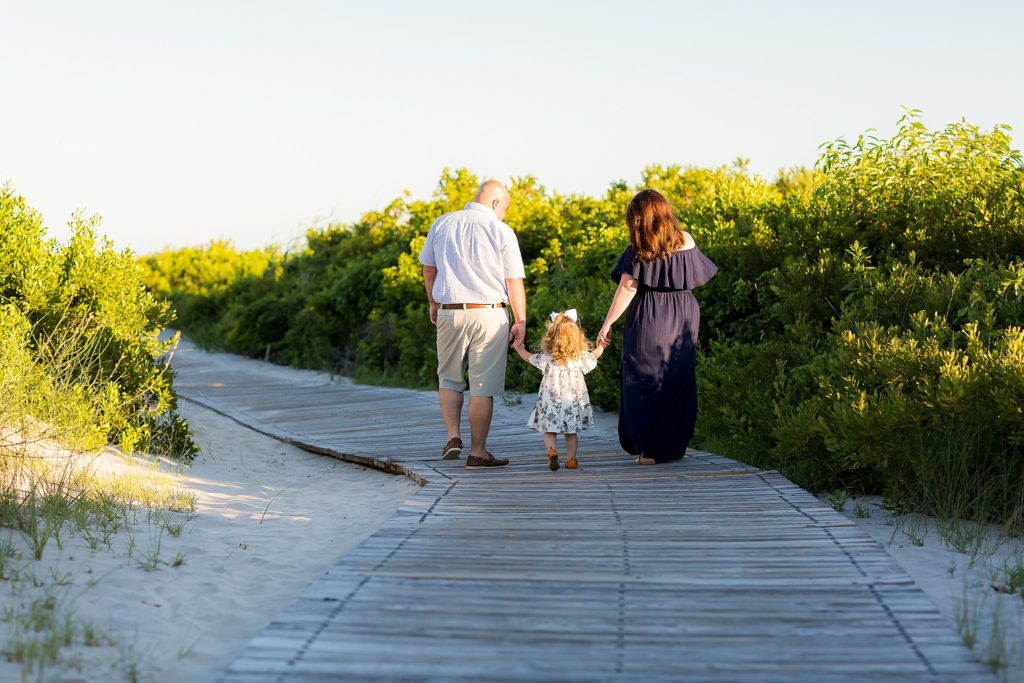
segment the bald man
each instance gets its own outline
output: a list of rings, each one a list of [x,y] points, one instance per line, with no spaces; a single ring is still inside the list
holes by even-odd
[[[467,371],[469,380],[469,417],[472,444],[465,463],[468,468],[497,467],[507,465],[509,460],[495,458],[485,447],[492,417],[494,397],[503,393],[508,343],[524,339],[526,307],[523,263],[515,233],[502,221],[511,201],[506,188],[497,180],[488,180],[481,186],[473,200],[462,210],[443,215],[432,224],[420,254],[431,321],[436,326],[439,388],[439,401],[448,439],[442,450],[442,459],[458,459],[463,448],[460,430]],[[508,322],[510,309],[514,323]]]

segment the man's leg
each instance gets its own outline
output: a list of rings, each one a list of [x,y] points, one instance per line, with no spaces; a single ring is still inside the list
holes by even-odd
[[[470,396],[468,414],[471,433],[471,442],[470,455],[480,457],[486,457],[486,442],[493,413],[493,396]]]
[[[437,327],[437,346],[439,386],[438,397],[440,408],[447,432],[447,439],[460,438],[460,427],[465,388],[464,375],[467,365],[468,340],[463,327],[465,323],[463,311],[442,309],[438,312]],[[446,444],[443,453],[444,457],[449,457],[449,444]],[[454,446],[461,451],[462,445],[458,443]],[[456,458],[459,451],[452,451]]]
[[[508,336],[509,324],[505,309],[482,309],[475,312],[475,326],[469,346],[468,363],[470,392],[469,405],[469,418],[471,433],[471,443],[470,456],[486,458],[486,443],[493,413],[494,396],[503,394],[504,379],[508,348]]]
[[[448,439],[460,437],[460,427],[464,396],[463,392],[450,389],[440,388],[438,393],[441,412],[447,431],[447,435]],[[472,410],[473,403],[471,398],[470,405],[470,410]],[[470,415],[472,420],[472,411]]]

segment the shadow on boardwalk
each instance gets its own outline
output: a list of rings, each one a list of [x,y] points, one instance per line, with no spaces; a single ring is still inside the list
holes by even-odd
[[[844,518],[784,478],[713,454],[692,451],[682,463],[639,468],[610,441],[588,438],[582,470],[549,472],[539,454],[537,436],[520,424],[495,423],[491,437],[513,464],[499,471],[471,470],[437,459],[443,436],[434,394],[326,382],[315,377],[302,382],[243,363],[220,364],[215,357],[185,348],[174,357],[179,393],[265,433],[309,449],[411,476],[424,485],[381,529],[312,585],[251,642],[220,680],[233,683],[275,681],[696,681],[747,682],[992,681],[935,608],[881,547]]]

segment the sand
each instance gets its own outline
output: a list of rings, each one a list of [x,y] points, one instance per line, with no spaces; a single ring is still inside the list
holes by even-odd
[[[130,533],[118,531],[109,548],[103,545],[93,552],[83,538],[68,535],[60,549],[51,541],[42,560],[34,562],[19,534],[10,539],[21,555],[13,564],[36,579],[17,581],[19,597],[6,590],[0,595],[0,609],[52,592],[71,607],[75,620],[92,622],[104,636],[101,646],[72,648],[65,655],[66,661],[81,656],[81,671],[67,671],[66,680],[87,681],[130,680],[136,670],[140,680],[176,682],[211,680],[227,666],[250,639],[313,580],[374,531],[418,486],[409,480],[299,450],[259,434],[195,404],[181,402],[202,451],[191,468],[178,476],[178,484],[198,497],[195,515],[171,515],[168,524],[184,523],[179,538],[172,537],[158,519],[150,519],[144,512],[136,517]],[[20,680],[20,666],[0,660],[0,680]],[[142,566],[156,558],[156,570],[148,571]],[[0,631],[10,641],[9,624]],[[172,567],[179,555],[184,564]]]

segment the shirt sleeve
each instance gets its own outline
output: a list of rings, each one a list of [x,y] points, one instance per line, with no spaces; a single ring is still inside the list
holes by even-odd
[[[533,366],[543,370],[547,364],[544,354],[539,353],[530,354],[529,361]]]
[[[422,248],[418,257],[420,263],[426,266],[436,267],[436,260],[433,249],[433,245],[436,221],[431,226],[427,234]]]
[[[580,360],[582,370],[585,375],[597,368],[598,360],[593,354],[588,352]]]
[[[510,279],[525,278],[525,270],[517,238],[511,228],[505,225],[505,229],[502,231],[503,237],[501,248],[501,255],[504,273],[504,279]]]

